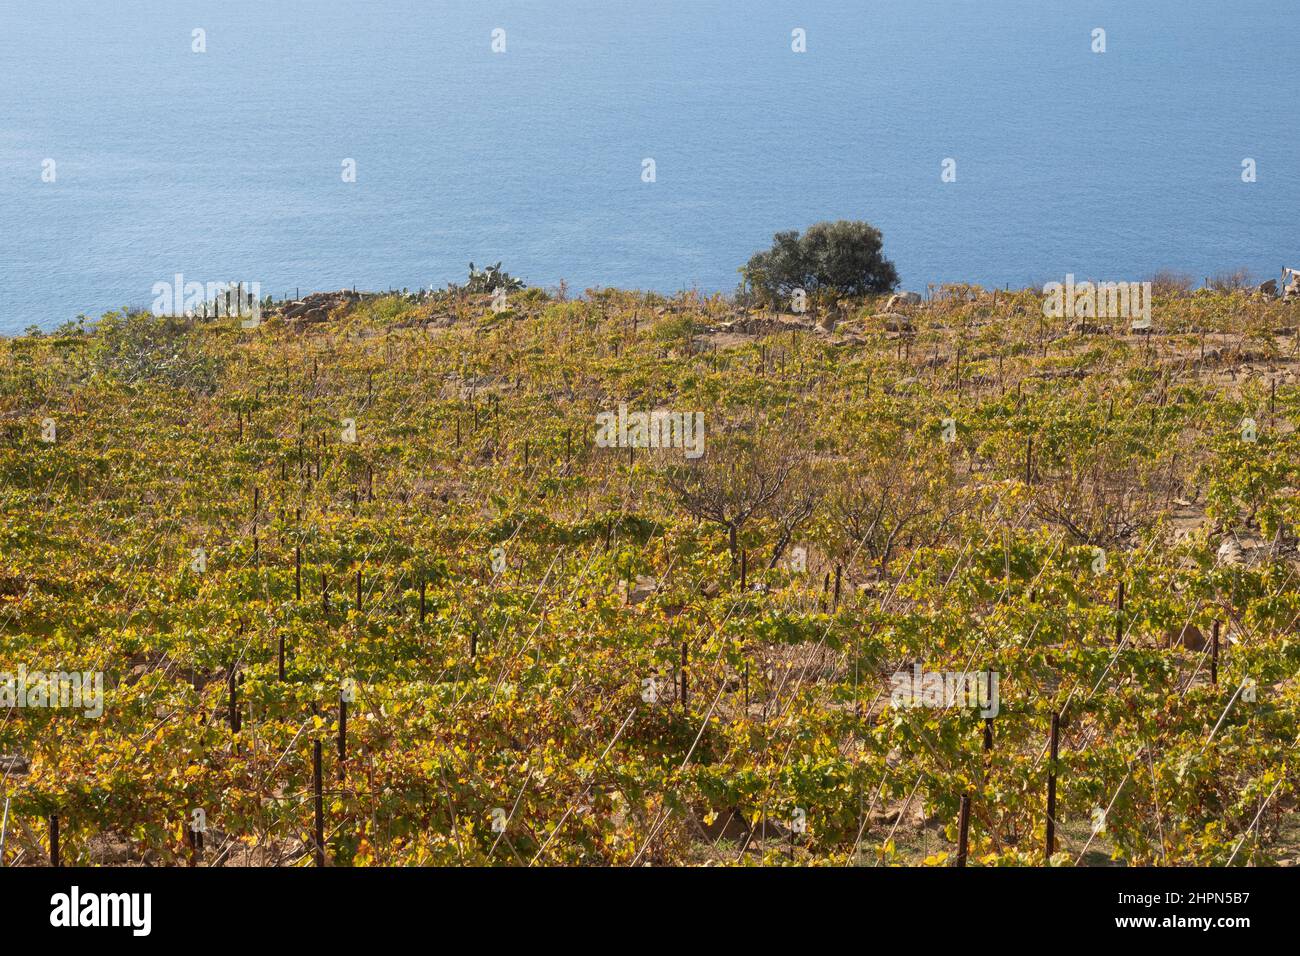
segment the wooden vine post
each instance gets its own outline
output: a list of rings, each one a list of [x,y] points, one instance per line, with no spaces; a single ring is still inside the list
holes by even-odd
[[[1118,585],[1116,601],[1116,609],[1115,640],[1117,645],[1122,642],[1124,629],[1123,618],[1125,603],[1125,584],[1122,579]]]
[[[237,686],[237,664],[232,664],[229,671],[228,680],[228,710],[229,722],[232,734],[239,734],[241,729],[240,716],[238,707]]]
[[[318,738],[313,741],[313,784],[314,806],[314,852],[315,864],[319,867],[325,866],[324,835],[323,792],[322,769],[322,746]]]
[[[1217,687],[1220,647],[1220,621],[1216,619],[1213,623],[1211,646],[1211,661],[1210,665],[1211,673],[1211,684]]]
[[[339,697],[338,750],[338,775],[340,782],[344,782],[346,778],[348,701],[346,693],[341,689]]]
[[[688,704],[688,644],[684,640],[681,649],[680,692],[680,697],[683,709],[686,709]]]
[[[969,822],[970,818],[971,800],[970,795],[964,793],[961,797],[959,819],[959,832],[958,849],[955,863],[956,867],[965,867],[967,862],[968,850]]]
[[[1050,756],[1048,772],[1047,811],[1045,844],[1046,854],[1046,862],[1050,864],[1050,860],[1055,851],[1056,780],[1056,766],[1059,749],[1059,736],[1060,716],[1059,712],[1053,714],[1051,720],[1050,743]]]

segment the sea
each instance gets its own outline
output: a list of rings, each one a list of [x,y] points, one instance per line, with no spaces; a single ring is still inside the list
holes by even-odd
[[[418,289],[465,281],[469,266],[497,263],[532,286],[733,292],[740,267],[778,232],[833,219],[863,219],[877,226],[907,289],[955,281],[1017,288],[1075,277],[1132,282],[1169,269],[1197,282],[1243,268],[1263,280],[1299,263],[1300,62],[1291,0],[402,0],[0,0],[0,332],[9,335],[123,308],[149,308],[159,283],[240,281],[277,298],[324,289]]]

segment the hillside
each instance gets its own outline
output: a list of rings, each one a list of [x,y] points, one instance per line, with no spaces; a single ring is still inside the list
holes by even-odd
[[[0,340],[0,673],[102,673],[103,715],[0,697],[0,763],[8,805],[3,864],[44,865],[54,817],[62,862],[293,865],[434,864],[953,863],[967,816],[970,864],[1043,865],[1050,775],[1055,779],[1054,863],[1289,865],[1300,857],[1295,770],[1300,709],[1296,528],[1300,528],[1300,308],[1290,302],[1209,290],[1157,294],[1150,334],[1115,321],[1046,319],[1040,294],[952,287],[942,299],[885,313],[883,300],[846,301],[818,319],[743,310],[728,300],[592,289],[576,299],[529,288],[496,313],[490,295],[350,296],[272,310],[256,329],[237,322],[108,315],[96,328]],[[952,697],[953,676],[992,673],[996,698]]]

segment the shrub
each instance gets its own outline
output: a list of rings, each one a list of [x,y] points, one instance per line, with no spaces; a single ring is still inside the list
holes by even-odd
[[[746,281],[773,300],[800,288],[810,292],[831,288],[844,296],[886,293],[897,287],[899,278],[894,264],[883,255],[881,231],[865,222],[841,220],[814,224],[802,236],[795,230],[776,233],[771,249],[755,254],[741,271]]]
[[[146,312],[118,313],[107,313],[96,325],[90,357],[91,371],[115,378],[132,385],[145,381],[154,381],[208,395],[215,390],[225,362],[219,356],[203,348],[202,337],[193,331],[192,323],[180,317],[156,317]]]
[[[1189,275],[1168,270],[1159,270],[1151,278],[1153,293],[1159,295],[1170,295],[1183,294],[1191,291],[1195,286],[1195,279]]]

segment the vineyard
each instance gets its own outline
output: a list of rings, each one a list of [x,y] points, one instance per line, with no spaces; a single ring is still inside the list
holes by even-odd
[[[728,297],[554,290],[339,296],[312,310],[276,303],[260,322],[111,313],[98,323],[0,341],[0,754],[3,865],[339,866],[718,865],[1289,865],[1299,862],[1300,674],[1300,311],[1294,303],[1223,290],[1157,290],[1149,332],[1112,320],[1045,319],[1041,294],[959,286],[893,313],[878,298],[814,302],[808,316],[743,308]],[[102,674],[102,711],[29,691],[34,674]],[[951,695],[954,673],[994,695]]]

